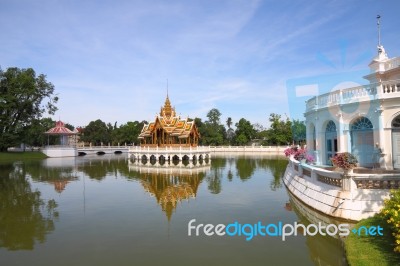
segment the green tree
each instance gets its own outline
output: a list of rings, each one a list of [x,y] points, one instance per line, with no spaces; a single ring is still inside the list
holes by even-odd
[[[208,122],[213,125],[215,126],[220,125],[220,120],[221,114],[219,110],[215,108],[212,108],[207,114]]]
[[[112,141],[114,145],[121,144],[119,145],[123,145],[126,143],[128,144],[139,143],[138,137],[143,127],[144,123],[143,121],[141,122],[136,121],[132,122],[127,122],[127,124],[123,124],[118,128],[114,129],[112,135]]]
[[[212,108],[207,114],[208,120],[202,124],[201,119],[196,118],[195,121],[196,125],[199,129],[201,136],[200,143],[203,145],[223,145],[226,141],[226,130],[224,126],[220,122],[221,113],[218,109]]]
[[[261,145],[268,145],[268,140],[267,142],[268,136],[268,132],[261,124],[257,123],[256,122],[253,126],[256,132],[256,136],[255,138],[261,141]]]
[[[226,123],[228,127],[228,129],[230,129],[232,124],[232,118],[230,117],[228,117]]]
[[[90,142],[95,145],[102,145],[100,144],[107,145],[111,140],[111,136],[109,128],[106,124],[106,123],[99,119],[95,121],[91,121],[84,129],[83,134],[81,138],[82,141],[86,142]]]
[[[245,145],[250,141],[255,138],[256,134],[256,131],[251,123],[247,120],[243,118],[241,118],[238,123],[235,124],[236,128],[235,134],[236,136],[235,140],[236,144],[241,145]]]
[[[64,126],[69,129],[69,130],[74,131],[75,127],[72,125],[68,123],[67,122]]]
[[[226,135],[226,131],[224,126],[222,125],[214,125],[210,123],[207,122],[203,125],[201,133],[202,143],[204,145],[216,145],[214,146],[223,145],[225,141],[224,135],[225,136]]]
[[[235,135],[235,133],[233,129],[232,130],[231,126],[233,122],[232,123],[232,118],[230,117],[228,117],[226,123],[228,127],[227,134],[226,132],[227,139],[230,145],[231,143],[232,145],[232,141]]]
[[[198,131],[200,134],[199,145],[206,145],[205,142],[206,139],[205,134],[205,124],[203,123],[201,118],[195,118],[194,121],[195,124],[198,129]]]
[[[291,143],[292,141],[292,130],[291,126],[292,124],[288,117],[284,121],[279,114],[271,113],[270,116],[269,120],[271,124],[269,130],[268,128],[267,141],[269,144],[280,145],[287,145]]]
[[[296,143],[300,144],[305,143],[306,137],[306,129],[305,122],[303,121],[297,120],[293,120],[292,125],[292,131],[293,139]]]
[[[46,80],[46,76],[42,74],[36,76],[35,71],[31,68],[25,69],[13,68],[9,68],[5,71],[0,69],[0,151],[5,151],[8,147],[15,146],[22,142],[24,138],[24,130],[36,120],[40,119],[46,111],[50,114],[54,114],[57,109],[55,105],[58,100],[58,96],[53,96],[54,90],[54,85]]]
[[[50,118],[44,118],[40,119],[36,119],[32,121],[32,123],[24,128],[23,141],[26,144],[30,146],[38,147],[45,145],[52,145],[56,144],[57,138],[57,136],[45,135],[44,133],[55,126],[55,121],[54,121]]]

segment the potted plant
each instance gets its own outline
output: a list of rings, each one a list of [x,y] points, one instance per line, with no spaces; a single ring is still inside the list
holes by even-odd
[[[312,163],[316,160],[315,159],[307,150],[303,148],[298,148],[297,146],[293,146],[284,150],[284,153],[286,157],[291,157],[298,161],[299,161],[302,163]]]
[[[296,152],[297,152],[298,148],[297,146],[293,146],[286,148],[284,151],[285,156],[288,157],[293,157]]]
[[[344,176],[347,176],[352,173],[352,170],[356,167],[358,162],[354,155],[348,152],[343,152],[345,153],[338,153],[333,157],[330,159],[332,163],[334,166],[342,169],[344,173]]]

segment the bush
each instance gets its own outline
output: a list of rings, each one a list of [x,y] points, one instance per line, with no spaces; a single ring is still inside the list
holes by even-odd
[[[394,251],[399,252],[400,252],[400,197],[400,190],[393,190],[390,194],[390,198],[385,200],[384,204],[384,208],[381,211],[381,215],[385,218],[387,222],[390,226],[393,232],[394,233],[392,233],[395,239],[395,246]]]

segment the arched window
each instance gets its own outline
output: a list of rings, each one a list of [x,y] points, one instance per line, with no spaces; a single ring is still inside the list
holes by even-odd
[[[393,119],[392,123],[392,127],[395,128],[400,128],[400,115],[399,115]]]
[[[400,169],[400,115],[399,115],[395,117],[392,122],[392,141],[393,167],[396,169]]]
[[[374,143],[373,124],[368,118],[364,117],[360,117],[354,121],[351,125],[351,150],[358,160],[360,166],[365,167],[372,167],[374,164],[374,160],[373,156],[374,152]]]
[[[331,120],[330,120],[327,125],[326,128],[326,132],[336,132],[336,127],[335,123]]]
[[[351,126],[351,130],[364,130],[373,129],[373,126],[371,122],[368,118],[364,117],[361,117],[356,120],[356,122],[355,120]]]
[[[336,125],[331,119],[327,124],[325,131],[325,137],[326,149],[325,147],[326,153],[326,164],[331,164],[330,158],[334,156],[337,153],[338,149],[338,145],[336,127]]]

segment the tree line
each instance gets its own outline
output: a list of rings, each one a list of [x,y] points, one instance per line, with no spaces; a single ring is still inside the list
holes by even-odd
[[[59,96],[54,95],[54,85],[46,80],[46,76],[42,74],[37,75],[33,69],[8,68],[6,71],[0,70],[0,151],[4,151],[10,147],[17,146],[22,143],[32,146],[41,146],[47,144],[56,144],[57,140],[56,136],[45,136],[43,133],[55,126],[55,122],[50,118],[44,118],[46,113],[50,115],[54,114],[57,109],[56,104]],[[189,119],[195,122],[201,136],[199,145],[249,145],[253,144],[262,145],[286,145],[305,141],[305,123],[298,120],[291,121],[288,117],[284,118],[280,114],[270,113],[268,120],[270,125],[267,129],[258,123],[253,124],[243,117],[236,122],[229,116],[225,122],[221,121],[221,112],[214,107],[207,114],[205,122],[200,118]],[[120,125],[103,122],[100,118],[84,126],[80,136],[81,141],[95,145],[122,145],[126,144],[135,145],[139,143],[138,137],[146,121],[135,121]],[[67,128],[74,130],[74,125],[66,124]]]
[[[207,113],[207,120],[203,122],[200,118],[195,118],[194,120],[199,130],[201,136],[200,141],[200,145],[236,145],[240,146],[253,144],[260,145],[289,145],[293,143],[304,143],[306,138],[306,130],[304,122],[299,120],[295,120],[291,121],[288,117],[284,118],[279,114],[271,113],[268,119],[270,125],[267,129],[257,123],[253,124],[245,118],[241,118],[235,124],[231,117],[228,117],[224,124],[222,124],[221,119],[222,114],[218,109],[214,108]],[[234,123],[235,129],[232,126]]]

